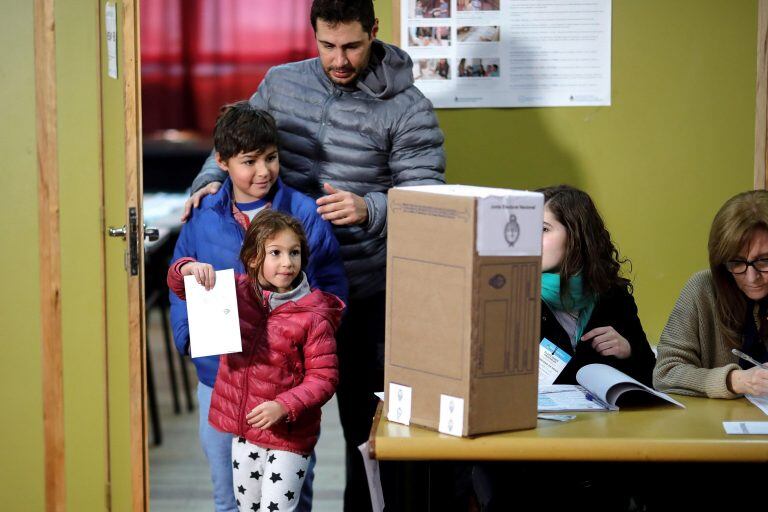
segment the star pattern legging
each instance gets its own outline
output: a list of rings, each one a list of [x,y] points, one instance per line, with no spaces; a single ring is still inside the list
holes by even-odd
[[[233,486],[239,512],[257,511],[266,512],[287,512],[294,511],[298,505],[301,490],[309,461],[309,455],[302,455],[287,451],[263,448],[253,444],[242,438],[234,437],[232,443]]]

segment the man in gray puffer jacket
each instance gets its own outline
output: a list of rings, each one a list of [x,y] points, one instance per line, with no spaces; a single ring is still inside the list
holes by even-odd
[[[361,456],[356,447],[367,439],[376,403],[372,393],[383,389],[383,373],[387,208],[387,191],[396,186],[444,183],[445,160],[442,135],[431,103],[413,84],[412,61],[404,51],[375,39],[378,28],[371,0],[314,0],[310,14],[319,50],[319,58],[273,67],[249,102],[275,116],[279,132],[279,155],[283,182],[316,199],[319,213],[334,225],[351,290],[347,313],[337,336],[340,376],[337,394],[347,448],[347,485],[345,491],[345,510],[361,511],[371,508]],[[202,195],[215,192],[225,177],[211,156],[193,183],[194,194],[188,203],[196,205]]]

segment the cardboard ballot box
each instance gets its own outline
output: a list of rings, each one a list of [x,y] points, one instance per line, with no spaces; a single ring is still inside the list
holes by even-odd
[[[459,436],[536,427],[537,410],[538,351],[540,324],[541,239],[543,220],[543,194],[529,192],[454,185],[432,185],[390,189],[388,203],[387,288],[385,372],[386,411],[389,421],[417,424]]]

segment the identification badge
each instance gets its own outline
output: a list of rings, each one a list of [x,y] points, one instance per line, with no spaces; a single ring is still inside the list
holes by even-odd
[[[552,385],[565,367],[571,359],[570,355],[558,347],[548,339],[543,338],[540,344],[539,351],[539,376],[538,381],[539,387]]]

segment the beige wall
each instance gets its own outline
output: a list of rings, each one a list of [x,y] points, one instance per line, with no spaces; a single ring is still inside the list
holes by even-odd
[[[0,77],[2,92],[0,99],[0,152],[3,156],[2,175],[6,181],[0,205],[0,268],[3,272],[0,300],[1,351],[0,366],[0,401],[4,412],[0,427],[0,437],[3,446],[0,461],[0,501],[7,510],[42,510],[44,500],[42,404],[38,236],[37,165],[35,141],[34,53],[32,22],[32,3],[1,0],[0,5],[4,26],[0,35]]]

